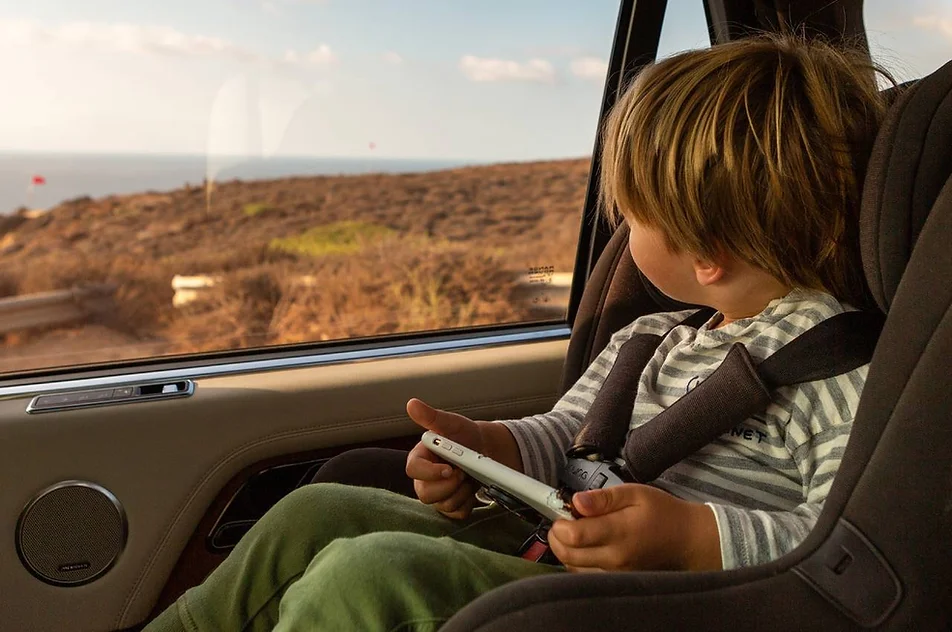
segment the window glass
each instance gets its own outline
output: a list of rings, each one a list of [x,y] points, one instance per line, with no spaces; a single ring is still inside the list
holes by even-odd
[[[678,2],[668,2],[660,36],[658,54],[659,59],[687,50],[710,48],[710,38],[703,5],[703,0],[682,0]]]
[[[909,0],[900,3],[889,0],[867,0],[864,4],[864,19],[872,58],[890,71],[898,83],[915,79],[932,72],[952,58],[952,4],[946,0]]]
[[[0,372],[167,355],[564,318],[618,1],[415,0],[409,3],[380,0],[33,0],[0,3],[0,63],[7,88],[0,126]]]

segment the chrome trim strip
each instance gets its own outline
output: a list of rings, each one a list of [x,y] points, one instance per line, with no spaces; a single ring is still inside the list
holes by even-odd
[[[388,347],[343,351],[292,357],[227,362],[223,364],[150,371],[118,375],[55,381],[4,387],[0,387],[0,400],[43,394],[53,392],[115,386],[137,385],[143,383],[205,378],[255,372],[292,369],[361,360],[368,360],[488,347],[508,344],[549,340],[569,337],[571,329],[564,325],[558,325],[550,329],[435,341],[402,344]]]

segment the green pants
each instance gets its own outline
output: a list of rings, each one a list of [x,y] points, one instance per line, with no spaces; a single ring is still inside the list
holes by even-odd
[[[191,589],[148,626],[144,632],[176,631],[227,632],[270,630],[287,631],[435,631],[459,609],[486,591],[516,579],[560,571],[558,567],[529,562],[513,555],[532,530],[529,524],[499,508],[480,508],[464,521],[451,520],[416,500],[382,490],[333,484],[315,484],[298,489],[276,504],[244,537],[230,555],[200,586]]]

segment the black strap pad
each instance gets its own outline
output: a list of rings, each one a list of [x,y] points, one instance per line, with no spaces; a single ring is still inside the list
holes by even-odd
[[[782,386],[825,379],[846,373],[870,362],[885,320],[884,316],[878,312],[853,311],[839,314],[821,322],[797,337],[758,365],[756,370],[770,389]]]
[[[662,340],[660,336],[643,334],[632,337],[622,345],[613,366],[585,416],[582,428],[576,437],[569,454],[577,456],[597,455],[602,459],[615,459],[626,437],[641,374]]]
[[[739,343],[734,343],[724,360],[709,377],[650,421],[630,431],[624,447],[624,453],[627,469],[636,482],[646,483],[655,479],[666,469],[694,453],[712,440],[754,414],[763,411],[771,401],[770,392],[761,379],[745,347]]]

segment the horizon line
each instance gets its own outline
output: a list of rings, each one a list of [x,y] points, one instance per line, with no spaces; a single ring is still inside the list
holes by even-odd
[[[103,151],[79,150],[69,150],[65,151],[10,149],[0,148],[0,156],[50,156],[105,157],[128,156],[164,158],[204,158],[254,161],[258,160],[265,161],[273,159],[302,160],[378,160],[412,162],[441,162],[445,163],[482,164],[528,162],[543,162],[592,158],[590,154],[564,156],[522,158],[477,158],[443,157],[384,156],[362,155],[320,155],[282,154],[267,156],[235,154],[216,154],[212,155],[197,153],[167,152]]]

